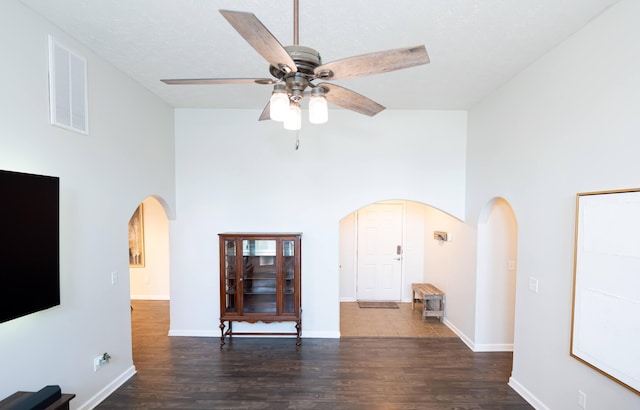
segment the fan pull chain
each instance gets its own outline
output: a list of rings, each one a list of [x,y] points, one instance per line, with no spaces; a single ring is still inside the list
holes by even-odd
[[[296,143],[295,148],[296,152],[298,150],[300,145],[299,136],[299,130],[297,130],[296,133]]]

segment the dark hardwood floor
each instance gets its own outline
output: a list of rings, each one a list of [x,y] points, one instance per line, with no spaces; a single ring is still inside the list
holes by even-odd
[[[218,338],[168,337],[168,302],[146,301],[133,301],[133,356],[137,374],[99,405],[97,409],[494,409],[532,409],[530,405],[507,385],[512,359],[511,353],[473,353],[458,338],[379,338],[303,339],[301,348],[296,348],[293,338],[235,338],[221,350]]]

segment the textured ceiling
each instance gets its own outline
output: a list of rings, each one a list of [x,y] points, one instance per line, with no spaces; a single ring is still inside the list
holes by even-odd
[[[466,109],[497,88],[618,0],[326,0],[320,1],[300,0],[300,44],[319,50],[324,63],[369,52],[426,44],[431,64],[385,74],[335,82],[376,101],[390,109]],[[224,9],[253,12],[284,46],[293,43],[293,0],[20,0],[173,106],[184,108],[263,108],[271,92],[271,85],[167,85],[158,81],[163,78],[238,77],[269,77],[268,64],[247,44],[217,10]]]

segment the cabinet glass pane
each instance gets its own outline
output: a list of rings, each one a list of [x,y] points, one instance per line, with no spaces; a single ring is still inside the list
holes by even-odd
[[[237,303],[236,296],[237,292],[236,283],[236,245],[234,240],[225,240],[224,246],[225,248],[225,276],[226,298],[225,303],[227,312],[237,312]]]
[[[284,279],[283,283],[284,287],[283,291],[284,297],[283,313],[294,313],[294,287],[295,255],[295,242],[292,240],[284,240],[283,245],[284,275]]]
[[[243,309],[244,313],[267,313],[276,314],[276,240],[243,240],[243,299],[244,297]]]
[[[243,255],[248,256],[276,256],[276,240],[243,240]]]

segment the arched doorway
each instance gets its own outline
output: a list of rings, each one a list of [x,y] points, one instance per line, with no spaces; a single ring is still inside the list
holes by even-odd
[[[168,208],[166,203],[160,198],[150,196],[144,199],[132,212],[132,217],[129,222],[129,254],[130,264],[129,271],[132,347],[134,363],[146,349],[150,348],[150,344],[166,343],[169,330],[170,296],[170,284]]]
[[[344,217],[340,222],[339,268],[340,272],[341,332],[350,336],[369,336],[375,324],[369,323],[363,334],[346,330],[341,324],[353,321],[349,317],[354,311],[353,303],[359,300],[359,252],[361,248],[358,243],[362,230],[359,226],[361,215],[368,212],[368,208],[393,204],[401,206],[402,216],[400,220],[402,236],[400,253],[402,266],[400,281],[401,292],[397,300],[399,305],[406,304],[410,307],[413,294],[411,288],[412,283],[431,283],[446,292],[449,284],[452,258],[455,258],[453,250],[453,240],[463,228],[463,222],[433,207],[415,201],[399,200],[379,202],[365,206]],[[385,331],[378,335],[390,336],[394,333],[403,337],[417,337],[409,333],[405,335],[401,329],[393,329],[401,325],[395,320],[393,324],[387,323]],[[446,323],[438,323],[442,328],[430,336],[435,337],[446,335],[450,337],[455,335]],[[451,242],[444,242],[433,238],[436,231],[445,231],[450,234]],[[395,241],[391,250],[392,256],[398,256]],[[421,313],[415,310],[419,323],[422,319]],[[429,332],[423,333],[419,337],[426,337]]]
[[[484,208],[479,219],[477,235],[476,307],[474,351],[513,351],[514,335],[515,305],[516,274],[517,268],[517,222],[514,211],[508,202],[502,198],[494,198]]]
[[[134,211],[130,224],[130,236],[134,230],[138,237],[137,252],[137,263],[130,263],[130,299],[145,300],[170,300],[169,250],[168,219],[164,207],[155,197],[147,197]],[[136,240],[130,237],[130,244]],[[134,220],[137,226],[132,228]],[[132,253],[130,249],[130,260]]]

